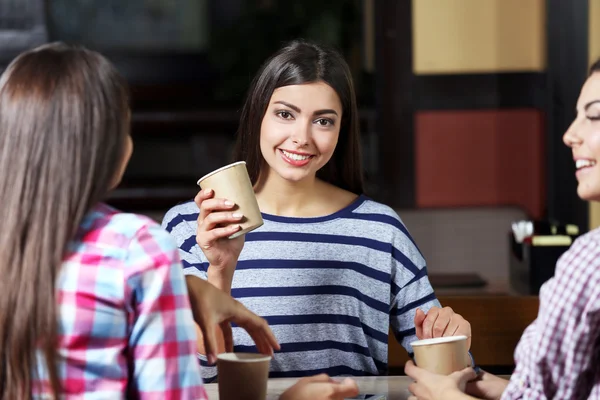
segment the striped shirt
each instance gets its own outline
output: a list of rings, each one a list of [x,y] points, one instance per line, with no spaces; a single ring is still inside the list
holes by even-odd
[[[59,355],[58,372],[63,392],[61,398],[94,399],[206,399],[196,353],[196,335],[186,286],[176,245],[171,238],[159,225],[147,218],[131,214],[119,213],[105,205],[98,205],[84,218],[75,239],[70,242],[57,282],[57,292],[59,327]],[[50,398],[49,384],[44,362],[40,358],[34,398]]]
[[[537,319],[526,329],[515,351],[516,368],[501,399],[600,399],[600,229],[596,229],[577,239],[568,251],[563,254],[557,263],[555,276],[543,285],[540,291],[540,306]]]
[[[232,295],[250,309],[267,320],[281,345],[281,351],[276,353],[271,364],[271,377],[290,377],[311,375],[324,372],[333,376],[348,375],[378,375],[387,373],[388,347],[388,333],[391,327],[397,339],[411,353],[409,342],[416,340],[414,325],[415,309],[419,307],[426,311],[433,306],[439,306],[427,276],[425,261],[403,223],[393,210],[362,195],[349,206],[331,215],[313,218],[294,218],[263,214],[264,225],[246,235],[245,244],[238,261],[232,284]],[[206,279],[208,263],[195,238],[199,210],[193,201],[175,206],[166,215],[162,224],[177,241],[186,273]],[[234,327],[235,351],[256,351],[251,339],[245,331]],[[203,367],[203,378],[209,381],[216,377],[216,368]]]

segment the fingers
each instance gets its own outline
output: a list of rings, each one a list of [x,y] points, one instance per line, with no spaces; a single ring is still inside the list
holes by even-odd
[[[202,227],[201,231],[206,231],[210,230],[215,226],[219,224],[223,225],[225,224],[238,222],[242,220],[243,216],[238,212],[236,210],[235,204],[230,200],[219,198],[214,198],[214,191],[211,189],[207,189],[199,192],[195,198],[195,202],[199,209],[198,224],[199,228]]]
[[[199,226],[196,240],[199,245],[202,249],[210,249],[214,245],[215,241],[220,239],[227,238],[233,234],[241,229],[241,225],[237,224],[236,224],[221,228],[217,228],[207,231],[201,231]]]
[[[196,327],[197,334],[202,338],[205,353],[209,364],[213,365],[217,360],[216,356],[218,347],[217,343],[216,334],[216,328],[214,325],[203,323],[199,323]]]
[[[455,314],[450,318],[450,320],[442,336],[446,337],[451,336],[455,336],[460,324],[460,323],[465,320],[460,316],[461,315]]]
[[[229,322],[222,322],[220,325],[223,335],[224,339],[225,351],[228,352],[233,352],[233,346],[234,348],[232,330],[231,326]]]
[[[414,382],[409,385],[408,389],[410,390],[408,391],[414,395],[409,398],[415,399],[424,398],[424,391],[421,385],[422,384],[416,383],[418,382]]]
[[[440,311],[440,308],[434,306],[427,312],[426,317],[422,325],[422,339],[428,339],[433,337],[433,328]]]
[[[454,313],[450,307],[445,307],[439,311],[432,328],[432,337],[442,337],[444,334],[447,328]]]
[[[410,377],[414,380],[417,381],[419,377],[421,377],[423,371],[415,365],[413,361],[411,360],[410,360],[406,362],[404,372],[405,370],[406,375]]]
[[[359,390],[358,386],[354,380],[350,378],[346,378],[339,383],[333,384],[333,394],[332,399],[342,399],[350,397],[354,397],[359,394]]]
[[[423,323],[426,317],[426,314],[419,308],[418,307],[415,313],[414,323],[416,331],[416,335],[418,339],[423,339]]]
[[[471,327],[470,323],[463,318],[463,317],[458,314],[455,314],[452,319],[457,318],[458,324],[458,326],[455,332],[455,335],[462,335],[467,336],[467,346],[470,350],[471,339],[472,335]]]
[[[247,331],[257,346],[260,353],[272,355],[273,353],[273,349],[280,350],[280,346],[266,320],[253,313],[240,303],[236,302],[231,321],[235,323]]]
[[[332,382],[332,380],[329,375],[328,375],[324,373],[320,373],[322,374],[307,377],[300,379],[307,382],[318,383],[323,383]]]
[[[211,199],[206,202],[218,202],[215,207],[215,211],[210,211],[203,220],[199,222],[198,228],[200,232],[205,231],[209,231],[217,227],[223,227],[227,225],[239,223],[243,220],[243,214],[238,211],[234,210],[224,210],[216,211],[222,207],[221,200]]]
[[[460,387],[464,387],[464,385],[468,382],[473,380],[477,378],[478,376],[474,369],[470,367],[469,367],[459,371],[455,372],[450,375],[450,376],[456,380],[459,386]]]

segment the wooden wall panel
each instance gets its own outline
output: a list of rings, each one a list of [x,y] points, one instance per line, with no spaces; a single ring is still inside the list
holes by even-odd
[[[438,74],[455,73],[525,71],[543,71],[546,63],[545,54],[545,0],[413,0],[413,11],[412,15],[414,56],[413,69],[416,74]]]
[[[448,207],[518,205],[530,215],[537,218],[542,216],[545,208],[544,163],[544,117],[541,111],[530,109],[518,110],[452,111],[418,112],[415,119],[416,207]]]

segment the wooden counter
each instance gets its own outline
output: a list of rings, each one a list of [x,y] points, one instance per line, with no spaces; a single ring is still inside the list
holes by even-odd
[[[455,312],[460,314],[471,323],[472,331],[472,340],[471,351],[478,365],[483,366],[497,366],[508,367],[514,365],[513,355],[516,346],[524,330],[537,316],[539,301],[537,296],[524,296],[491,294],[460,296],[441,294],[437,296],[443,306],[450,306]],[[394,369],[403,368],[404,364],[408,359],[407,353],[391,334],[389,344],[389,368]]]

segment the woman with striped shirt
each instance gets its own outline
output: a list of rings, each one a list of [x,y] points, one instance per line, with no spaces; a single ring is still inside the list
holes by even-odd
[[[201,191],[194,201],[178,205],[167,213],[162,224],[177,239],[186,274],[206,279],[233,296],[268,321],[282,346],[271,364],[271,377],[302,376],[323,373],[334,375],[378,375],[387,373],[389,328],[410,354],[410,342],[418,338],[458,334],[471,335],[469,323],[449,308],[441,309],[427,277],[425,260],[399,217],[391,208],[372,200],[364,194],[360,154],[358,113],[351,75],[347,64],[336,51],[311,43],[296,40],[284,47],[265,62],[252,83],[242,112],[234,158],[246,162],[265,224],[252,232],[231,240],[226,238],[238,230],[241,218],[229,200],[216,198],[210,190]],[[236,351],[253,350],[252,340],[244,331],[234,329],[234,342]],[[215,379],[217,370],[208,367],[203,369],[205,379]]]

